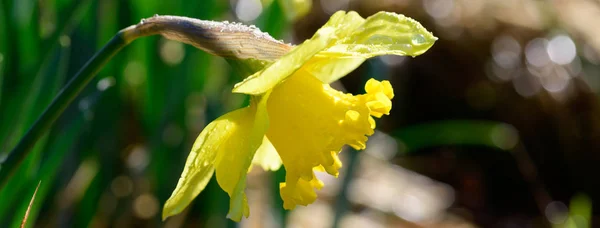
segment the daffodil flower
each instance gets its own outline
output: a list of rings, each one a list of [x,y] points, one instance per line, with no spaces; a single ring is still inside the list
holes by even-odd
[[[252,95],[250,105],[223,115],[206,126],[195,142],[175,190],[164,206],[163,218],[180,213],[205,187],[215,172],[218,185],[231,196],[228,217],[235,221],[240,221],[242,216],[249,217],[249,210],[245,190],[247,173],[253,162],[269,170],[276,170],[283,164],[286,170],[285,182],[280,184],[285,209],[292,209],[299,205],[308,205],[316,200],[315,189],[323,188],[323,183],[315,177],[314,171],[323,171],[336,177],[342,165],[337,155],[345,144],[357,149],[365,149],[367,137],[374,133],[375,123],[374,118],[389,114],[394,94],[391,84],[387,81],[368,80],[365,86],[366,94],[358,95],[347,94],[331,88],[329,84],[355,69],[368,58],[381,55],[420,55],[430,48],[437,38],[411,18],[389,12],[381,12],[365,19],[354,12],[340,12],[334,14],[326,24],[310,39],[295,47],[288,53],[267,65],[235,86],[232,92]]]

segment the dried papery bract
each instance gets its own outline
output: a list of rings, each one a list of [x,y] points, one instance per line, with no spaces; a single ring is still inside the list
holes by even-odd
[[[275,60],[288,52],[292,46],[276,40],[256,27],[244,25],[240,23],[209,21],[177,16],[162,16],[156,15],[153,17],[141,20],[139,24],[129,27],[124,30],[125,37],[130,37],[134,39],[138,37],[159,34],[169,39],[189,44],[214,55],[227,58],[240,59]]]

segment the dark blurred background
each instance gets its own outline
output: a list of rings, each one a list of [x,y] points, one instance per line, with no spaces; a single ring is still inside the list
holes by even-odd
[[[372,78],[391,80],[396,94],[391,115],[382,118],[365,151],[345,150],[342,154],[344,167],[339,178],[320,176],[326,185],[313,205],[284,212],[277,184],[285,179],[284,169],[272,173],[256,168],[249,174],[247,191],[252,215],[238,224],[226,219],[229,199],[213,180],[188,209],[162,223],[160,217],[162,205],[176,185],[192,143],[205,125],[220,115],[243,106],[247,98],[229,93],[240,78],[222,58],[214,57],[192,47],[156,36],[137,40],[117,54],[36,146],[12,179],[0,192],[0,227],[18,227],[36,187],[41,182],[28,219],[28,227],[430,227],[595,227],[599,222],[592,207],[599,200],[600,146],[600,55],[600,1],[596,0],[313,0],[207,0],[201,1],[97,0],[0,0],[0,161],[9,152],[57,93],[85,62],[120,29],[156,14],[188,16],[201,19],[237,21],[255,25],[278,39],[297,44],[310,37],[336,10],[354,10],[365,17],[380,11],[397,12],[418,20],[439,39],[429,51],[417,58],[390,56],[373,58],[333,86],[351,93],[362,93],[365,80]]]

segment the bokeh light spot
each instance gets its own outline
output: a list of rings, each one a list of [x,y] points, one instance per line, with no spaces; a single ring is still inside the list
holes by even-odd
[[[116,81],[114,77],[110,76],[104,78],[99,81],[98,82],[96,86],[97,90],[102,91],[104,91],[109,88],[115,85]]]
[[[494,39],[491,50],[494,61],[497,65],[503,68],[508,69],[514,69],[519,65],[521,61],[520,57],[521,51],[521,45],[511,36],[504,35],[498,37]]]
[[[530,97],[537,94],[541,89],[542,87],[538,78],[526,72],[521,72],[518,76],[513,79],[513,86],[517,93],[522,96],[525,97]]]
[[[127,158],[127,164],[129,168],[137,171],[140,172],[145,169],[149,162],[148,152],[146,150],[143,146],[137,145],[135,146],[134,146],[131,152]]]
[[[374,135],[372,135],[367,143],[367,147],[364,152],[372,156],[382,160],[389,160],[393,158],[397,154],[398,150],[398,144],[396,140],[392,137],[382,132],[376,131]]]
[[[545,209],[545,215],[549,222],[550,222],[554,224],[561,224],[565,222],[565,221],[568,217],[568,208],[564,203],[557,201],[555,201],[548,204]]]
[[[169,65],[176,65],[180,63],[181,63],[184,58],[185,54],[185,49],[183,44],[179,42],[174,41],[165,39],[162,43],[160,47],[160,56],[163,61],[164,62]]]
[[[340,10],[347,10],[349,6],[349,0],[321,0],[320,2],[322,8],[325,13],[330,15]]]
[[[546,91],[553,92],[558,92],[562,91],[566,88],[570,81],[570,77],[567,71],[562,67],[556,67],[548,74],[542,76],[544,77],[540,77],[540,81],[542,86]]]
[[[536,38],[528,43],[525,48],[525,55],[528,63],[532,65],[537,67],[541,67],[545,66],[550,63],[550,59],[548,55],[547,49],[548,45],[548,40],[541,38]]]
[[[159,203],[155,196],[154,196],[150,194],[142,194],[135,199],[133,205],[134,212],[137,217],[144,219],[149,219],[153,217],[157,214],[159,206]]]
[[[548,44],[547,50],[550,60],[557,64],[563,65],[568,64],[572,62],[576,56],[576,48],[575,44],[572,39],[568,36],[564,35],[558,35],[550,40]]]
[[[59,44],[63,47],[69,47],[71,43],[71,40],[69,36],[63,35],[61,36],[60,36],[59,40]]]
[[[505,150],[509,150],[515,147],[517,144],[519,140],[518,132],[513,126],[506,124],[499,124],[492,129],[491,134],[490,136],[494,145],[500,148]]]
[[[454,0],[424,0],[423,2],[423,6],[426,12],[432,17],[438,19],[445,18],[449,16],[452,12],[454,7]]]
[[[239,0],[236,5],[235,11],[237,16],[240,20],[248,22],[251,21],[255,20],[262,12],[263,8],[262,3],[258,0]]]
[[[117,176],[111,183],[111,190],[114,195],[118,197],[123,197],[127,196],[132,193],[133,189],[133,183],[131,179],[129,177],[125,176]]]
[[[136,61],[130,61],[127,65],[124,70],[124,77],[126,82],[132,86],[138,86],[142,84],[146,79],[146,68],[140,62]]]
[[[600,56],[597,52],[591,45],[587,44],[585,44],[582,49],[582,54],[585,59],[591,63],[595,65],[600,65]]]

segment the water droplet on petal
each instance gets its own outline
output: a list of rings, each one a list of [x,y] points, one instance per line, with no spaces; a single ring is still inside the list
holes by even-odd
[[[412,36],[411,41],[413,45],[420,45],[426,42],[426,40],[424,36],[420,34],[416,34]]]

